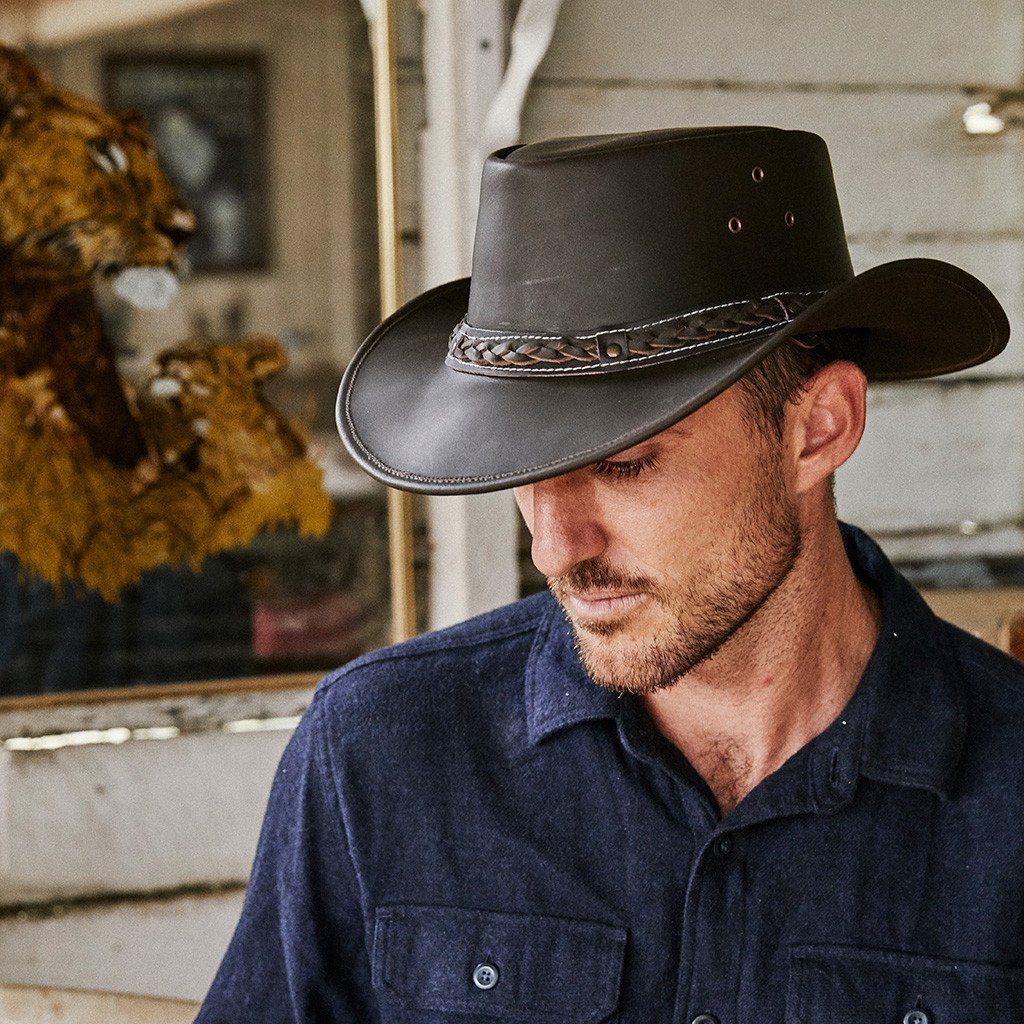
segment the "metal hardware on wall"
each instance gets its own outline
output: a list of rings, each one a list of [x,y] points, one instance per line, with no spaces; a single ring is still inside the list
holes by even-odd
[[[984,135],[996,135],[1011,127],[1024,128],[1024,90],[1006,90],[978,97],[964,111],[962,116],[963,126],[966,133],[973,136]]]
[[[398,309],[402,294],[397,167],[397,113],[393,0],[376,0],[370,24],[373,55],[374,110],[376,150],[379,266],[382,319]],[[396,643],[409,638],[416,633],[416,617],[413,556],[412,498],[409,493],[388,489],[388,520],[391,586],[392,638]]]

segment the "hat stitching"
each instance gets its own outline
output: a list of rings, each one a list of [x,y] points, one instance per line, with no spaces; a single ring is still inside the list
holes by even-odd
[[[355,379],[363,362],[380,340],[379,336],[373,343],[360,352],[351,369],[350,385],[344,399],[345,417],[350,430],[351,438],[369,461],[395,478],[404,480],[440,484],[465,484],[493,482],[555,467],[568,459],[559,459],[537,466],[481,476],[440,477],[406,473],[381,461],[364,445],[358,435],[351,411],[351,397]],[[944,275],[919,271],[905,271],[906,277],[919,277],[942,281],[948,285],[969,295],[974,301],[987,320],[990,330],[990,345],[998,336],[995,319],[976,294]],[[568,458],[575,459],[606,448],[629,436],[634,431],[626,431],[608,442],[574,453]]]

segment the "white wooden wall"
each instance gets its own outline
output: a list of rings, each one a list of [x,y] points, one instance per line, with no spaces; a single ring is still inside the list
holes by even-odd
[[[746,0],[650,0],[639,9],[608,0],[565,0],[556,35],[526,104],[526,141],[554,135],[611,132],[675,125],[764,124],[815,131],[828,142],[856,270],[904,256],[930,256],[959,264],[985,281],[1006,306],[1015,333],[1005,354],[989,363],[942,382],[872,387],[866,440],[837,480],[841,515],[871,530],[898,557],[1024,551],[1024,128],[991,137],[967,137],[961,123],[971,88],[1019,87],[1024,79],[1024,6],[1014,0],[917,0],[895,5],[861,0],[811,0],[756,4]]]
[[[0,710],[0,982],[88,988],[197,999],[205,993],[237,921],[272,777],[294,720],[308,706],[310,688],[253,693],[123,700],[21,712]],[[89,730],[95,741],[46,749],[23,749],[8,737],[64,735],[59,744]],[[112,730],[130,730],[132,738],[117,743],[101,740],[118,737]],[[256,720],[271,727],[251,731]]]

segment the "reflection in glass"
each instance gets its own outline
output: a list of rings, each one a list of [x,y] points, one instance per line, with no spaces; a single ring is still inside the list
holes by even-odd
[[[305,537],[290,528],[263,531],[249,543],[215,554],[194,570],[164,565],[149,571],[110,601],[72,581],[60,591],[34,576],[12,551],[0,554],[0,697],[295,672],[318,673],[389,639],[385,494],[350,464],[333,427],[333,397],[345,361],[378,317],[370,57],[366,23],[357,5],[296,4],[227,6],[110,37],[94,38],[36,56],[56,81],[70,90],[142,109],[167,174],[197,212],[200,225],[190,257],[192,271],[171,306],[146,312],[129,306],[108,281],[97,281],[96,295],[121,376],[141,381],[157,353],[188,340],[198,346],[239,344],[255,334],[275,337],[287,352],[291,367],[262,386],[268,401],[309,437],[309,452],[322,467],[333,514],[324,538]],[[116,170],[118,161],[104,150],[98,154]]]

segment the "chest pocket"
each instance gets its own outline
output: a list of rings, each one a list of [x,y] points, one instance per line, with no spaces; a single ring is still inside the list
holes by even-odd
[[[595,922],[535,915],[523,915],[439,906],[395,905],[377,909],[374,931],[372,977],[383,1007],[435,1011],[438,1016],[395,1016],[395,1020],[449,1021],[447,1014],[460,1014],[462,1024],[478,1018],[557,1022],[598,1022],[607,1020],[617,1007],[626,938],[625,928]]]
[[[1024,1020],[1024,970],[969,961],[944,959],[877,949],[823,945],[791,946],[786,1024],[1004,1024]]]

